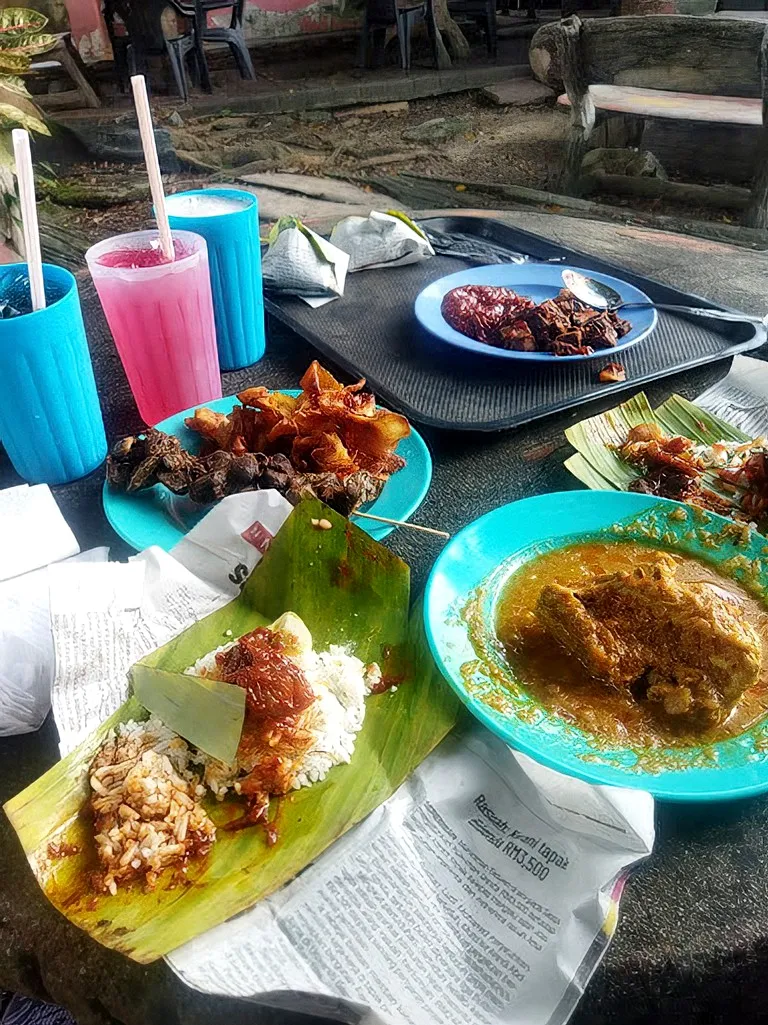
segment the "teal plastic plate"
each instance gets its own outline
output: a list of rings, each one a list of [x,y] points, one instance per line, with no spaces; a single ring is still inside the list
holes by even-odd
[[[127,494],[115,491],[105,482],[103,493],[103,505],[107,519],[118,535],[138,552],[153,544],[169,551],[209,509],[193,505],[188,499],[174,495],[161,484],[142,492]],[[362,511],[397,520],[408,520],[422,502],[430,486],[432,474],[432,460],[424,439],[411,427],[411,434],[401,441],[396,451],[405,459],[406,465],[389,479],[377,500],[369,505],[362,507]],[[174,415],[156,425],[158,429],[178,437],[185,448],[195,452],[199,446],[199,438],[185,427],[184,420],[195,412],[193,408]],[[361,518],[355,518],[355,524],[379,541],[396,528]],[[206,403],[209,409],[228,414],[238,401],[235,395]],[[299,390],[284,390],[284,394],[299,395]]]
[[[618,785],[646,790],[659,799],[674,801],[711,801],[750,796],[768,790],[768,716],[738,737],[703,746],[639,752],[630,748],[612,748],[542,707],[512,677],[493,635],[493,611],[498,594],[509,574],[542,553],[580,541],[634,540],[695,556],[715,565],[731,561],[727,574],[768,598],[768,542],[760,534],[743,530],[729,520],[678,503],[633,493],[575,491],[538,496],[504,506],[474,521],[451,540],[438,557],[427,584],[424,606],[426,630],[432,652],[443,674],[473,715],[511,746],[560,771],[594,783]],[[475,644],[466,617],[471,610]]]

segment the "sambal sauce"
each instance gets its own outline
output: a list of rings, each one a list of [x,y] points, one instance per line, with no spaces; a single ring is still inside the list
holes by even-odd
[[[240,686],[246,691],[246,714],[237,754],[237,762],[248,774],[237,783],[236,790],[249,801],[246,815],[224,827],[231,830],[259,822],[267,828],[267,842],[275,843],[267,818],[270,795],[286,794],[292,787],[296,763],[313,742],[312,732],[301,725],[301,715],[315,700],[314,691],[299,665],[285,654],[284,646],[277,634],[266,628],[257,628],[225,651],[216,655],[217,675],[222,681]]]
[[[310,706],[314,699],[314,692],[299,666],[284,653],[284,646],[277,635],[266,628],[259,628],[240,638],[238,642],[226,651],[216,655],[219,678],[224,682],[235,684],[245,689],[247,710],[255,718],[276,720],[296,715]]]

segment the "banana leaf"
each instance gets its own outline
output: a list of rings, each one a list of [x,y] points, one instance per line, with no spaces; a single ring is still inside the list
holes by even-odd
[[[206,860],[188,866],[189,885],[174,888],[164,876],[153,893],[136,886],[109,895],[95,895],[88,876],[95,867],[89,825],[83,812],[88,796],[87,767],[106,734],[118,722],[148,717],[135,695],[74,752],[4,806],[45,894],[64,915],[98,941],[146,964],[258,901],[290,880],[349,828],[388,798],[454,725],[459,705],[432,662],[417,609],[408,621],[409,575],[408,566],[354,525],[313,499],[302,503],[291,514],[236,600],[207,617],[143,660],[143,665],[176,674],[230,638],[274,620],[285,611],[294,611],[308,624],[317,651],[333,643],[348,644],[363,661],[378,660],[387,679],[398,681],[397,689],[367,698],[365,720],[350,764],[334,767],[323,782],[296,792],[279,802],[276,823],[279,841],[270,848],[260,827],[228,831],[219,829],[216,843]],[[207,799],[206,808],[218,827],[240,816],[243,808],[237,798],[220,803]],[[79,849],[69,857],[49,859],[50,845],[63,843]],[[312,519],[329,519],[333,529],[321,531],[311,524]]]
[[[565,436],[594,472],[607,482],[609,489],[625,490],[638,473],[618,456],[614,448],[625,440],[629,429],[644,423],[657,422],[653,411],[644,392],[640,393],[614,409],[578,423],[566,429]],[[595,489],[592,484],[588,483],[589,488]],[[571,469],[567,461],[566,468]]]
[[[585,420],[565,430],[566,437],[576,450],[575,454],[567,459],[564,465],[576,477],[591,490],[627,490],[630,484],[641,475],[641,471],[622,460],[616,449],[626,438],[630,428],[643,423],[654,423],[668,434],[681,435],[701,444],[711,444],[721,441],[743,442],[749,440],[748,435],[681,396],[674,394],[654,411],[651,407],[645,394],[641,392],[614,409]],[[707,485],[736,506],[733,496],[721,490],[714,474],[706,473],[705,478]]]

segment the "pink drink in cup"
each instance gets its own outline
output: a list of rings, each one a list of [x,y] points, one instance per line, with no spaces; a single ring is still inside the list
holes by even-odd
[[[112,237],[91,247],[86,254],[87,263],[140,413],[146,423],[152,425],[180,411],[222,396],[206,244],[201,236],[185,231],[173,231],[176,260],[167,262],[161,250],[157,231],[151,230]]]

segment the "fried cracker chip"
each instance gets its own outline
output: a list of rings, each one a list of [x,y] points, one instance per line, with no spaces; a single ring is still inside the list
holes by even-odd
[[[293,464],[298,468],[312,472],[333,472],[341,479],[360,469],[337,434],[318,434],[294,439],[291,456]]]
[[[315,359],[300,380],[302,390],[312,396],[328,391],[346,391],[353,394],[362,390],[365,385],[365,379],[361,379],[356,384],[345,386],[335,379],[331,373],[324,368]]]
[[[232,424],[229,417],[224,414],[203,407],[195,410],[194,416],[185,419],[185,424],[187,428],[199,434],[203,438],[212,442],[220,449],[229,450],[233,435]]]

